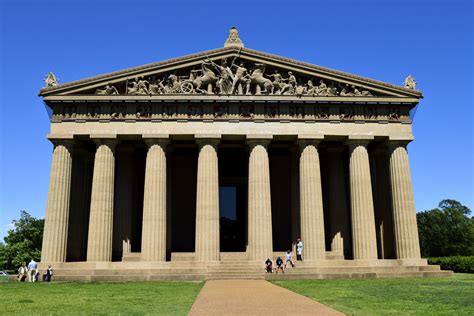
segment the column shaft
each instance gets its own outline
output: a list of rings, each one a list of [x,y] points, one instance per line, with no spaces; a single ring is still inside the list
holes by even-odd
[[[250,150],[249,164],[248,185],[248,247],[249,259],[261,261],[273,257],[272,226],[271,204],[270,185],[269,163],[267,150],[268,140],[249,140]]]
[[[145,178],[144,191],[142,237],[141,259],[147,261],[166,261],[166,151],[167,139],[147,139],[148,149],[146,160]]]
[[[113,214],[115,158],[114,156],[115,144],[112,140],[97,140],[97,146],[94,163],[93,178],[91,200],[89,228],[87,255],[87,261],[112,261]]]
[[[328,183],[329,189],[330,220],[331,242],[331,250],[336,253],[342,255],[348,254],[350,248],[349,225],[349,215],[347,201],[342,155],[343,148],[342,147],[336,147],[328,148],[329,158],[329,163],[330,175]]]
[[[314,141],[308,142],[304,141],[301,143],[300,168],[300,188],[301,238],[305,246],[304,251],[304,260],[320,260],[325,259],[325,242],[324,223],[323,206],[319,155],[317,147],[319,141]]]
[[[367,149],[367,142],[361,141],[352,141],[350,144],[350,160],[349,164],[350,172],[350,181],[351,201],[353,245],[353,255],[354,259],[377,259],[377,251],[374,212],[371,183],[369,159]]]
[[[390,158],[390,176],[392,191],[393,217],[394,221],[394,227],[396,246],[396,254],[398,259],[415,259],[420,258],[420,254],[419,239],[416,218],[416,212],[414,204],[414,199],[407,150],[402,144],[392,144],[392,148]]]
[[[71,144],[63,142],[55,144],[52,160],[48,198],[45,221],[41,258],[41,262],[65,262],[66,258],[68,223],[70,198],[71,176],[72,163]]]
[[[197,185],[196,216],[196,229],[195,248],[196,260],[205,262],[212,261],[219,261],[220,252],[219,217],[219,193],[218,170],[217,143],[219,139],[198,139],[197,141],[200,148],[198,160]]]

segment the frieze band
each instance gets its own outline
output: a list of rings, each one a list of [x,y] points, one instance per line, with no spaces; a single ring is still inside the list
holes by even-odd
[[[202,104],[151,103],[145,104],[100,104],[96,103],[74,104],[57,104],[53,106],[52,122],[58,122],[72,120],[82,120],[86,121],[101,120],[232,120],[264,120],[319,121],[367,121],[410,122],[409,111],[407,107],[389,105],[363,106],[300,104],[253,104],[249,103],[225,104],[206,103]]]

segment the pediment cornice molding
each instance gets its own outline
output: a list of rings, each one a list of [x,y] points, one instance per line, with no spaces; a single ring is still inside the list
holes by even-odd
[[[40,90],[39,95],[45,97],[57,95],[63,95],[91,88],[101,87],[107,83],[112,82],[112,83],[127,79],[159,72],[168,72],[185,67],[191,67],[201,64],[204,59],[209,59],[215,61],[225,58],[232,58],[236,56],[245,60],[257,62],[262,62],[268,65],[296,71],[310,75],[312,74],[322,78],[348,84],[355,84],[359,87],[370,89],[373,91],[382,92],[395,97],[410,97],[419,99],[423,97],[421,92],[416,90],[348,73],[280,56],[242,47],[240,48],[230,46],[206,51],[153,63],[96,76],[69,82],[52,87],[44,88]],[[260,98],[264,96],[257,96]]]

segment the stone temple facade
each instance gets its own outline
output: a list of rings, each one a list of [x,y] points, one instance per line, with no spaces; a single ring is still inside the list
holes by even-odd
[[[203,52],[62,84],[50,72],[40,95],[51,112],[51,130],[48,137],[54,145],[41,262],[55,266],[57,279],[80,280],[145,280],[176,279],[195,280],[232,277],[275,278],[262,272],[265,259],[283,255],[300,236],[304,244],[303,261],[294,269],[288,269],[285,278],[362,277],[446,275],[436,267],[430,267],[421,259],[407,146],[413,139],[410,112],[422,97],[410,75],[402,87],[246,48],[233,27],[224,47]]]

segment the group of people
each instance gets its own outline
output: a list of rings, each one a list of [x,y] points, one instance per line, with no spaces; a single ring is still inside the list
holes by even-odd
[[[265,262],[265,269],[266,273],[271,273],[275,272],[277,275],[280,270],[282,272],[280,273],[285,273],[285,270],[289,262],[294,269],[295,265],[295,264],[292,257],[292,253],[291,250],[288,250],[285,255],[285,262],[279,255],[275,261],[276,267],[273,266],[273,262],[269,257]],[[296,244],[297,261],[302,261],[303,259],[302,255],[303,249],[303,244],[300,238],[298,238]]]
[[[22,264],[19,268],[17,277],[19,282],[24,282],[28,279],[28,282],[38,282],[39,276],[40,275],[37,262],[33,259],[32,258],[28,265],[24,262]],[[46,271],[43,275],[42,278],[43,282],[50,282],[53,275],[53,269],[50,264]]]

